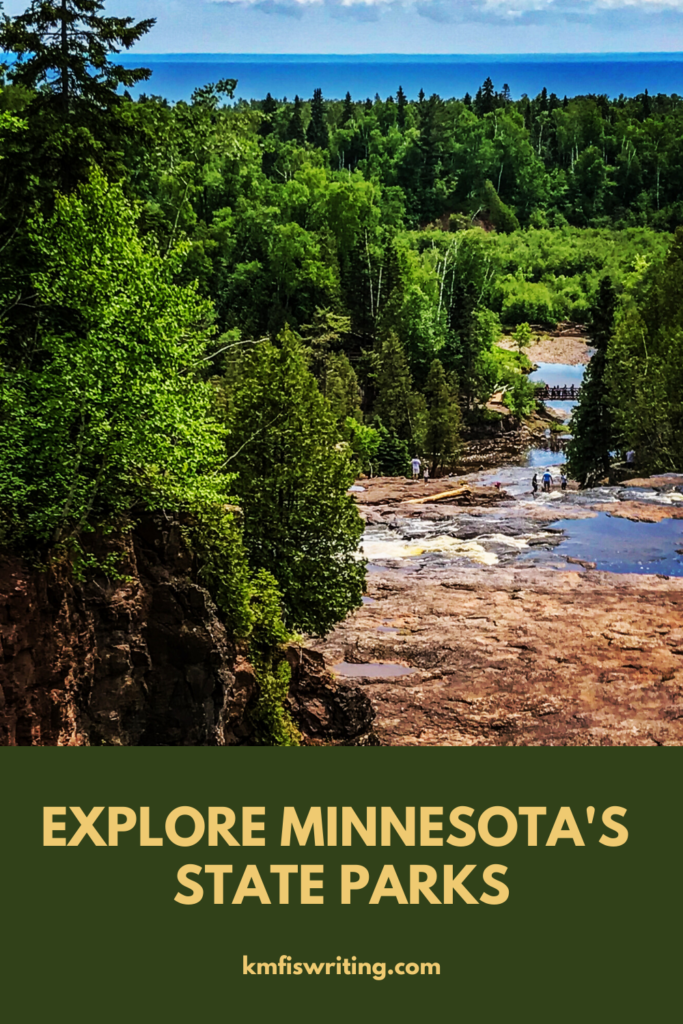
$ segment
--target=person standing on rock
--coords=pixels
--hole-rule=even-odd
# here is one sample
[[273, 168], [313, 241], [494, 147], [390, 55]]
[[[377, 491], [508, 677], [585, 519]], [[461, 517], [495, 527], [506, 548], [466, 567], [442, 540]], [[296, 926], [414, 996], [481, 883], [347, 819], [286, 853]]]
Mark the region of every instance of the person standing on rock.
[[549, 493], [551, 489], [553, 482], [553, 478], [549, 470], [547, 468], [543, 475], [543, 491]]
[[567, 477], [565, 472], [563, 471], [560, 478], [562, 491], [566, 491], [567, 485]]
[[532, 492], [535, 497], [538, 490], [538, 477], [536, 472], [533, 476], [531, 484], [532, 486]]
[[421, 466], [421, 460], [416, 456], [411, 460], [412, 472], [413, 480], [418, 480]]
[[429, 472], [429, 468], [428, 464], [425, 463], [423, 471], [423, 477], [425, 484], [429, 482], [430, 475]]

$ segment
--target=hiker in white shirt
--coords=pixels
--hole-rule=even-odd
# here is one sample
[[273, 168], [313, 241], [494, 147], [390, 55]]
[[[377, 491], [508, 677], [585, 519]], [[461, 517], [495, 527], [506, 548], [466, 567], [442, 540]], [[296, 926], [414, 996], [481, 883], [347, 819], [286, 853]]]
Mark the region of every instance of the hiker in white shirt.
[[421, 465], [421, 460], [416, 456], [411, 460], [412, 472], [413, 479], [418, 479], [420, 471]]

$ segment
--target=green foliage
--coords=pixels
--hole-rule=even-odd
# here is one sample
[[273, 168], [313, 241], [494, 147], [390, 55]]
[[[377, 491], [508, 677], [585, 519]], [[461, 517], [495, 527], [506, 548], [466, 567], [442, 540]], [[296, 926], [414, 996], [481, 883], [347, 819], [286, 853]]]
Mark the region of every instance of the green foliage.
[[516, 417], [523, 418], [529, 416], [536, 406], [536, 386], [524, 374], [517, 374], [510, 387], [503, 396], [503, 402]]
[[282, 596], [273, 577], [267, 571], [261, 570], [253, 578], [251, 586], [251, 608], [253, 623], [249, 646], [249, 654], [254, 667], [259, 688], [259, 696], [251, 715], [261, 742], [283, 746], [299, 746], [300, 737], [296, 727], [284, 706], [288, 695], [290, 680], [290, 668], [286, 659], [285, 646], [290, 637], [282, 622]]
[[424, 414], [424, 400], [413, 391], [412, 378], [403, 347], [395, 333], [391, 332], [381, 345], [379, 356], [379, 369], [376, 376], [376, 399], [374, 405], [374, 411], [388, 430], [410, 445], [420, 447], [421, 436]]
[[[296, 743], [297, 735], [285, 712], [288, 672], [284, 651], [292, 627], [322, 633], [360, 603], [365, 568], [355, 555], [362, 525], [347, 489], [358, 470], [404, 476], [415, 452], [426, 453], [434, 473], [454, 465], [462, 416], [471, 424], [497, 418], [484, 404], [496, 390], [519, 418], [533, 410], [533, 387], [525, 377], [528, 325], [589, 321], [597, 353], [588, 369], [569, 456], [573, 473], [588, 482], [608, 467], [609, 451], [636, 448], [639, 470], [681, 468], [683, 242], [666, 234], [682, 223], [683, 101], [680, 97], [577, 97], [562, 102], [547, 91], [515, 102], [488, 79], [473, 102], [434, 96], [409, 103], [402, 89], [384, 102], [325, 101], [317, 89], [311, 101], [231, 103], [234, 79], [203, 86], [186, 103], [145, 96], [134, 102], [119, 89], [146, 79], [146, 70], [120, 67], [113, 56], [142, 38], [152, 22], [103, 17], [101, 0], [33, 1], [25, 14], [2, 22], [0, 46], [20, 57], [0, 86], [0, 295], [0, 523], [4, 542], [40, 557], [68, 557], [76, 575], [117, 566], [93, 561], [86, 534], [104, 528], [127, 529], [140, 511], [165, 510], [180, 522], [233, 639], [253, 660], [261, 692], [253, 715], [261, 742]], [[500, 350], [501, 321], [515, 329], [518, 353]]]
[[379, 475], [390, 476], [404, 476], [408, 472], [411, 457], [407, 441], [400, 439], [393, 430], [390, 430], [377, 420], [374, 427], [381, 438], [377, 449], [378, 471]]
[[508, 233], [519, 230], [520, 224], [515, 214], [499, 197], [491, 181], [486, 180], [482, 195], [482, 204], [485, 208], [492, 223], [498, 232]]
[[345, 438], [349, 444], [358, 464], [360, 471], [366, 473], [375, 474], [380, 471], [380, 460], [379, 451], [382, 440], [382, 435], [379, 429], [361, 423], [356, 419], [347, 416], [344, 424], [343, 431]]
[[[212, 415], [212, 389], [195, 374], [211, 334], [211, 311], [193, 286], [180, 287], [173, 282], [184, 258], [182, 249], [162, 257], [153, 239], [140, 240], [135, 226], [136, 211], [120, 190], [94, 171], [91, 181], [69, 197], [57, 197], [55, 213], [48, 220], [39, 215], [30, 222], [27, 235], [37, 268], [30, 278], [34, 296], [30, 314], [17, 322], [9, 312], [0, 326], [3, 340], [0, 379], [0, 498], [5, 536], [20, 545], [57, 543], [76, 533], [88, 520], [129, 514], [136, 508], [188, 507], [198, 501], [223, 500], [229, 480], [220, 474], [225, 431]], [[7, 289], [2, 307], [12, 309], [14, 295]]]
[[461, 415], [457, 399], [457, 389], [448, 380], [442, 364], [436, 358], [432, 363], [425, 387], [425, 393], [427, 401], [427, 425], [425, 437], [425, 453], [429, 461], [431, 474], [435, 476], [444, 470], [453, 467], [460, 450], [460, 437]]
[[329, 143], [329, 134], [325, 116], [322, 94], [322, 90], [318, 88], [314, 90], [311, 106], [311, 115], [306, 134], [307, 141], [316, 147], [326, 149]]
[[569, 473], [584, 486], [590, 486], [600, 479], [610, 476], [611, 459], [610, 454], [613, 443], [612, 415], [609, 406], [609, 397], [606, 379], [607, 353], [614, 326], [617, 298], [611, 279], [607, 276], [601, 282], [597, 303], [594, 309], [591, 324], [591, 342], [596, 350], [585, 371], [578, 405], [572, 416], [572, 439], [567, 448], [567, 463]]
[[532, 364], [526, 355], [510, 351], [494, 345], [482, 355], [480, 362], [481, 384], [480, 383], [482, 399], [487, 399], [498, 391], [510, 389], [522, 372], [531, 370]]
[[683, 468], [683, 406], [680, 399], [683, 389], [683, 310], [680, 300], [683, 285], [683, 229], [679, 228], [669, 252], [664, 259], [635, 272], [623, 300], [607, 350], [607, 367], [605, 372], [612, 418], [612, 439], [614, 448], [623, 455], [629, 449], [634, 449], [639, 472], [675, 471]]
[[286, 623], [293, 628], [322, 633], [360, 604], [365, 574], [364, 564], [355, 556], [363, 526], [353, 499], [346, 493], [356, 474], [351, 452], [341, 438], [328, 403], [323, 399], [309, 370], [303, 346], [289, 329], [280, 336], [278, 346], [266, 341], [245, 353], [227, 382], [231, 394], [230, 433], [228, 466], [234, 464], [239, 473], [235, 486], [244, 514], [244, 540], [252, 566], [272, 572], [282, 593]]
[[533, 338], [532, 330], [526, 321], [519, 324], [517, 328], [512, 335], [512, 339], [517, 346], [519, 356], [522, 356], [524, 348], [529, 346]]
[[102, 0], [32, 0], [25, 11], [13, 18], [6, 16], [0, 22], [0, 50], [16, 56], [7, 71], [9, 101], [28, 111], [27, 131], [12, 141], [13, 167], [0, 182], [0, 194], [9, 199], [4, 211], [9, 220], [26, 215], [23, 205], [39, 197], [41, 204], [51, 205], [51, 190], [56, 184], [65, 192], [88, 177], [92, 160], [96, 160], [110, 172], [121, 167], [120, 150], [125, 128], [119, 114], [125, 101], [118, 86], [129, 87], [150, 77], [150, 70], [116, 64], [111, 58], [139, 41], [154, 25], [154, 19], [135, 22], [132, 18], [104, 17]]
[[501, 316], [503, 321], [507, 324], [521, 324], [529, 321], [548, 326], [555, 326], [557, 319], [555, 314], [551, 292], [546, 284], [526, 281], [510, 277], [500, 282], [499, 288], [502, 297]]
[[133, 18], [103, 17], [104, 0], [62, 0], [58, 3], [47, 0], [32, 0], [25, 12], [12, 18], [6, 16], [0, 28], [0, 50], [19, 55], [8, 74], [10, 82], [34, 90], [45, 89], [38, 95], [42, 98], [56, 96], [66, 114], [75, 98], [98, 106], [111, 106], [116, 100], [116, 90], [119, 85], [129, 87], [150, 77], [150, 70], [128, 68], [111, 62], [111, 55], [130, 48], [154, 26], [156, 20], [150, 19], [136, 23]]

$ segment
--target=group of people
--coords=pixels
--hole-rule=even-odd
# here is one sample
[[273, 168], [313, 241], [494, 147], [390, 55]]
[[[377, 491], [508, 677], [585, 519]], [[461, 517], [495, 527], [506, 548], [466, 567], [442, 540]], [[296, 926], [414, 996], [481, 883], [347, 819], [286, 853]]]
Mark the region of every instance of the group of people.
[[[420, 460], [416, 455], [411, 461], [413, 480], [419, 479], [420, 471], [422, 464]], [[425, 462], [423, 469], [423, 478], [426, 483], [429, 479], [429, 465]]]
[[[427, 463], [422, 464], [421, 460], [416, 455], [411, 461], [412, 474], [413, 480], [419, 479], [421, 467], [423, 474], [423, 478], [426, 483], [429, 479], [429, 468]], [[554, 485], [554, 479], [548, 468], [542, 474], [542, 488], [543, 492], [549, 493]], [[562, 491], [566, 491], [567, 487], [567, 476], [563, 469], [560, 474], [560, 484]], [[534, 473], [532, 480], [532, 491], [535, 496], [539, 488], [538, 474]], [[501, 484], [497, 483], [493, 485], [499, 488]]]
[[[554, 479], [547, 468], [542, 475], [542, 488], [543, 492], [549, 493], [554, 483]], [[562, 491], [566, 491], [567, 485], [567, 476], [563, 469], [560, 474], [560, 483]], [[538, 480], [538, 475], [536, 472], [532, 479], [532, 491], [535, 497], [539, 487]]]

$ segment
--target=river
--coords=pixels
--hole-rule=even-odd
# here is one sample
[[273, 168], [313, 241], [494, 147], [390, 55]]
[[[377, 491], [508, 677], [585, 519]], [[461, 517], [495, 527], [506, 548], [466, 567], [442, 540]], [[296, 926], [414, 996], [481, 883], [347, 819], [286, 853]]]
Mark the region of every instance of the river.
[[[537, 446], [507, 456], [499, 466], [431, 483], [391, 480], [359, 481], [354, 493], [367, 523], [359, 553], [368, 559], [367, 593], [362, 606], [326, 637], [310, 640], [339, 679], [363, 688], [375, 709], [375, 730], [383, 745], [662, 745], [683, 743], [683, 474], [581, 491], [571, 482], [564, 492], [558, 485], [564, 454]], [[530, 478], [548, 467], [555, 481], [551, 493], [532, 495]], [[582, 368], [553, 365], [556, 384], [579, 382]], [[450, 488], [459, 491], [451, 500], [416, 503], [416, 499]], [[547, 363], [537, 371], [540, 378], [553, 383]]]

